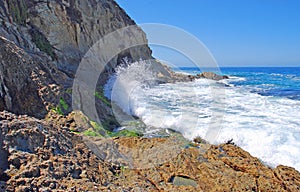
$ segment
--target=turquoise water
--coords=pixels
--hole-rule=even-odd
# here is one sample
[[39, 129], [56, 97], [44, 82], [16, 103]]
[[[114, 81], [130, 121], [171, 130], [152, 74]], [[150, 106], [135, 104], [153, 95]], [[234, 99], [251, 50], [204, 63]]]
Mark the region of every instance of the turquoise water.
[[[285, 67], [287, 68], [279, 67], [242, 67], [244, 68], [236, 67], [230, 68], [220, 68], [222, 74], [236, 77], [245, 78], [241, 81], [232, 81], [231, 84], [235, 86], [241, 86], [246, 87], [253, 92], [257, 93], [261, 95], [266, 96], [285, 97], [291, 99], [300, 100], [300, 67]], [[202, 72], [197, 68], [180, 68], [178, 69], [191, 74], [196, 74]]]

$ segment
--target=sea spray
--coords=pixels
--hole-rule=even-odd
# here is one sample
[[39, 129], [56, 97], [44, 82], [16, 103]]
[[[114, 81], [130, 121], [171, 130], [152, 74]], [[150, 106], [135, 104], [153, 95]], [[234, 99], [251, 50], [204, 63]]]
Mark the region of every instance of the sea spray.
[[155, 77], [153, 73], [150, 69], [151, 61], [140, 60], [136, 62], [130, 63], [128, 59], [124, 58], [122, 64], [116, 68], [116, 72], [110, 77], [108, 81], [104, 87], [104, 92], [105, 96], [113, 101], [125, 112], [131, 115], [136, 115], [134, 110], [134, 106], [135, 97], [137, 93], [142, 94], [144, 89], [148, 88], [156, 84]]
[[[299, 140], [300, 136], [300, 102], [297, 91], [299, 87], [297, 80], [300, 74], [295, 74], [298, 70], [283, 71], [281, 74], [279, 69], [275, 69], [277, 75], [270, 69], [271, 73], [265, 69], [243, 69], [228, 69], [227, 75], [232, 75], [230, 79], [218, 82], [204, 79], [200, 79], [192, 82], [169, 84], [163, 84], [152, 86], [145, 86], [141, 84], [134, 85], [130, 92], [120, 91], [123, 89], [116, 89], [120, 94], [127, 93], [126, 98], [127, 102], [123, 109], [137, 116], [151, 128], [155, 128], [155, 130], [148, 129], [147, 132], [154, 132], [160, 129], [169, 128], [181, 132], [183, 136], [191, 140], [197, 136], [205, 138], [207, 132], [212, 125], [212, 120], [213, 114], [222, 113], [224, 116], [222, 124], [215, 125], [222, 128], [217, 138], [216, 143], [223, 143], [233, 138], [234, 143], [248, 151], [253, 155], [270, 165], [275, 166], [279, 164], [288, 165], [300, 170], [300, 144]], [[225, 92], [226, 99], [221, 103], [215, 100], [211, 93], [211, 88], [222, 90]], [[142, 68], [145, 74], [146, 67], [142, 67], [138, 70], [133, 68], [137, 67], [138, 62], [128, 67], [132, 67], [131, 71], [138, 71]], [[294, 95], [290, 95], [290, 92], [286, 92], [284, 86], [288, 86], [292, 90]], [[275, 92], [271, 92], [275, 87], [277, 92], [280, 87], [283, 94], [279, 95]], [[124, 104], [116, 99], [116, 97], [112, 99], [118, 104]], [[146, 81], [142, 78], [139, 83]], [[264, 94], [268, 90], [269, 95]], [[137, 79], [142, 77], [137, 76]]]

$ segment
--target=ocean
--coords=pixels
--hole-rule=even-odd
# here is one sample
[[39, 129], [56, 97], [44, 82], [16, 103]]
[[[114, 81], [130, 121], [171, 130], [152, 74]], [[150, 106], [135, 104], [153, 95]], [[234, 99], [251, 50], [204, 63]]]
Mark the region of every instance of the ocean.
[[[191, 82], [168, 84], [148, 84], [151, 75], [146, 75], [147, 67], [136, 67], [132, 65], [125, 74], [122, 69], [110, 80], [105, 89], [105, 95], [118, 104], [124, 111], [141, 119], [148, 127], [145, 131], [146, 135], [158, 133], [160, 129], [172, 129], [180, 132], [185, 137], [191, 140], [199, 136], [214, 144], [223, 143], [232, 139], [234, 143], [242, 148], [268, 165], [274, 167], [280, 164], [294, 167], [300, 172], [300, 68], [221, 68], [219, 72], [230, 77], [227, 79], [219, 81], [200, 79]], [[175, 71], [188, 74], [197, 74], [202, 72], [197, 68], [176, 68]]]

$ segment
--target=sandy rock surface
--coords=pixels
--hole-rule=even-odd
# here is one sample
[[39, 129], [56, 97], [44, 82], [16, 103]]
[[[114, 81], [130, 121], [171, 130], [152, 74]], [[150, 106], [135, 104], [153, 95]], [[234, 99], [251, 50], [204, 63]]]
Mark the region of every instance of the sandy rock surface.
[[70, 132], [70, 123], [75, 119], [60, 117], [44, 120], [40, 120], [26, 116], [18, 116], [8, 112], [0, 112], [0, 120], [0, 154], [1, 159], [0, 170], [0, 191], [101, 191], [228, 191], [298, 191], [300, 186], [300, 173], [291, 167], [279, 166], [273, 169], [261, 163], [257, 158], [253, 157], [247, 152], [232, 144], [215, 145], [190, 143], [179, 135], [166, 138], [154, 138], [150, 139], [136, 137], [132, 138], [120, 137], [114, 138], [88, 137]]

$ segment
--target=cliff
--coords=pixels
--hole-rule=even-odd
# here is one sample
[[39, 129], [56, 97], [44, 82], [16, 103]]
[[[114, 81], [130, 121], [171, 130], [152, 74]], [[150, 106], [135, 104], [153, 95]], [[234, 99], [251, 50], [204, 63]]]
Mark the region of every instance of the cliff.
[[[65, 1], [65, 0], [46, 1], [26, 0], [0, 1], [0, 29], [1, 45], [0, 56], [1, 60], [0, 87], [0, 110], [6, 109], [17, 114], [26, 114], [40, 118], [44, 117], [48, 110], [59, 107], [59, 111], [66, 113], [71, 111], [71, 102], [72, 84], [78, 67], [82, 59], [89, 49], [100, 40], [107, 35], [119, 29], [129, 26], [134, 26], [135, 36], [129, 32], [122, 35], [125, 42], [139, 42], [140, 45], [128, 48], [120, 51], [106, 63], [105, 70], [100, 75], [98, 80], [100, 88], [104, 84], [108, 76], [121, 61], [125, 57], [132, 61], [153, 59], [151, 55], [151, 51], [147, 44], [147, 40], [143, 31], [136, 27], [134, 21], [112, 0], [98, 1], [100, 0], [90, 0], [86, 1], [74, 0]], [[110, 110], [100, 99], [98, 105], [100, 116], [107, 116]], [[166, 76], [170, 76], [170, 72], [158, 62], [152, 63]], [[98, 58], [105, 58], [103, 50], [96, 53]], [[68, 108], [60, 106], [62, 100], [68, 104]]]
[[[144, 33], [113, 0], [12, 0], [0, 2], [0, 191], [163, 191], [242, 191], [300, 191], [300, 174], [293, 168], [282, 166], [273, 169], [263, 164], [256, 158], [231, 143], [216, 146], [203, 143], [197, 143], [185, 140], [179, 133], [165, 138], [141, 138], [139, 134], [130, 132], [115, 135], [110, 132], [117, 123], [113, 116], [111, 106], [102, 94], [102, 88], [108, 77], [125, 57], [131, 61], [144, 60], [152, 60], [152, 70], [164, 82], [171, 82], [177, 80], [190, 80], [197, 77], [175, 75], [171, 70], [153, 59]], [[81, 112], [72, 110], [72, 87], [77, 70], [85, 56], [94, 45], [113, 32], [127, 26], [133, 26], [133, 30], [122, 34], [117, 53], [111, 58], [106, 58], [105, 52], [99, 51], [93, 59], [106, 61], [104, 69], [99, 75], [95, 97], [97, 111], [103, 126], [102, 127]], [[208, 74], [198, 76], [213, 79], [226, 78]], [[126, 43], [139, 45], [124, 49]], [[102, 137], [107, 133], [112, 137]]]
[[[13, 41], [18, 46], [29, 52], [42, 52], [55, 62], [56, 66], [71, 77], [73, 77], [75, 73], [79, 63], [86, 52], [98, 41], [104, 36], [125, 26], [135, 25], [134, 21], [130, 19], [124, 11], [113, 0], [102, 1], [88, 0], [90, 1], [70, 0], [70, 1], [56, 0], [52, 1], [18, 0], [6, 1], [1, 2], [1, 36]], [[118, 55], [110, 63], [112, 67], [116, 65], [118, 60], [122, 59], [124, 55], [134, 60], [151, 58], [151, 49], [146, 45], [127, 50], [123, 53]], [[145, 35], [141, 30], [141, 35], [145, 42], [147, 41]], [[128, 37], [129, 40], [133, 41], [135, 37]]]

